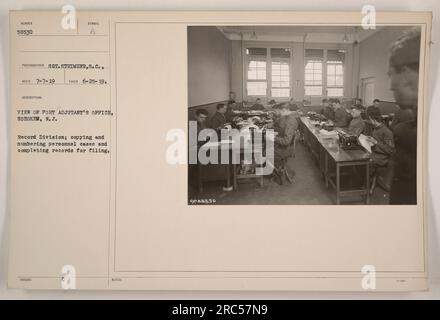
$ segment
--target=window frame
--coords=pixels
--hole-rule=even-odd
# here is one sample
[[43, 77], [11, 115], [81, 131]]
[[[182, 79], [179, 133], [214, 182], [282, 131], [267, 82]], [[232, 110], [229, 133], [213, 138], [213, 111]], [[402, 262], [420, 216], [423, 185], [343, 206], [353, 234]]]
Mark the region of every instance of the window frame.
[[[243, 48], [244, 62], [243, 70], [244, 80], [244, 87], [246, 99], [259, 98], [276, 99], [280, 101], [287, 101], [292, 98], [292, 81], [293, 53], [293, 48], [291, 43], [287, 44], [276, 44], [268, 43], [250, 42], [244, 44]], [[260, 82], [263, 80], [258, 80], [248, 79], [248, 72], [249, 64], [252, 59], [257, 59], [261, 56], [251, 56], [246, 53], [249, 48], [266, 48], [266, 94], [264, 95], [249, 95], [247, 87], [248, 87], [248, 82]], [[272, 87], [272, 61], [277, 62], [288, 62], [289, 78], [289, 87]], [[272, 58], [271, 53], [271, 48], [290, 49], [290, 58]], [[272, 97], [272, 89], [289, 89], [289, 95], [286, 97]]]
[[[304, 71], [303, 75], [304, 85], [304, 98], [316, 99], [317, 98], [343, 98], [346, 91], [346, 66], [347, 60], [348, 48], [339, 46], [329, 46], [318, 44], [311, 44], [304, 47]], [[308, 59], [305, 54], [307, 49], [316, 49], [323, 50], [322, 67], [322, 95], [306, 95], [306, 66]], [[342, 86], [336, 85], [328, 85], [328, 63], [329, 65], [328, 56], [328, 50], [344, 50], [345, 59], [342, 62]], [[335, 88], [342, 88], [342, 96], [328, 96], [328, 89], [332, 89]]]
[[[324, 55], [322, 59], [317, 57], [308, 59], [310, 58], [305, 57], [304, 66], [304, 96], [307, 97], [322, 97], [325, 89], [324, 82], [324, 74], [325, 62]], [[315, 84], [305, 84], [307, 83], [305, 82], [310, 80], [306, 80], [307, 71], [307, 65], [309, 62], [316, 63], [320, 62], [321, 64], [321, 80], [319, 84], [313, 83]], [[321, 94], [319, 95], [307, 95], [306, 92], [306, 88], [309, 87], [321, 87]], [[316, 73], [312, 72], [313, 76], [316, 75], [314, 74]], [[315, 69], [315, 67], [313, 67], [313, 72]], [[315, 79], [311, 80], [315, 82]]]
[[[345, 63], [342, 61], [339, 62], [335, 61], [330, 61], [332, 62], [327, 61], [327, 84], [326, 91], [327, 97], [335, 98], [339, 98], [344, 96], [345, 88], [345, 83], [344, 79], [345, 75]], [[336, 84], [336, 79], [338, 76], [337, 72], [335, 71], [334, 75], [330, 75], [335, 78], [335, 84], [333, 85], [329, 85], [328, 82], [329, 76], [328, 67], [332, 65], [335, 66], [335, 70], [337, 65], [341, 65], [342, 69], [342, 75], [341, 73], [342, 80], [342, 84], [340, 85]], [[342, 89], [342, 95], [338, 96], [330, 96], [328, 93], [329, 89]]]

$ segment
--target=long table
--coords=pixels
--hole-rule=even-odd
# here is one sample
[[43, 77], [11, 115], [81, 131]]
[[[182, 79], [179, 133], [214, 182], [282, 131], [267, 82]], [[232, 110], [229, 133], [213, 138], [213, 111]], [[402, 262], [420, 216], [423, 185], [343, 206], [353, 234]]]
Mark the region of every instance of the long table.
[[[317, 163], [320, 170], [323, 176], [327, 187], [331, 185], [334, 189], [336, 193], [336, 204], [340, 204], [342, 196], [349, 195], [356, 195], [365, 196], [365, 201], [367, 205], [370, 200], [369, 189], [370, 185], [369, 176], [369, 172], [370, 154], [364, 149], [360, 147], [358, 149], [346, 150], [340, 146], [337, 137], [323, 134], [307, 117], [299, 117], [299, 125], [305, 147], [310, 151], [313, 158]], [[365, 167], [365, 182], [361, 188], [341, 188], [341, 167]], [[334, 171], [329, 167], [333, 164]]]
[[[209, 152], [217, 151], [218, 157], [218, 165], [224, 166], [225, 170], [224, 181], [225, 179], [225, 191], [237, 190], [238, 186], [238, 180], [247, 179], [253, 179], [257, 180], [260, 186], [263, 187], [264, 176], [252, 173], [240, 174], [237, 173], [237, 166], [240, 164], [232, 162], [232, 155], [235, 151], [242, 160], [246, 153], [251, 159], [262, 156], [259, 150], [264, 149], [264, 142], [262, 146], [255, 142], [251, 134], [247, 135], [248, 134], [238, 135], [233, 135], [232, 138], [231, 143], [218, 142], [213, 144], [205, 144], [197, 148], [197, 152], [201, 149], [210, 150]], [[199, 193], [203, 192], [203, 177], [202, 168], [205, 166], [197, 162], [198, 180], [198, 187]], [[221, 164], [221, 155], [225, 150], [228, 154], [229, 162], [228, 164]], [[245, 140], [250, 141], [251, 139], [254, 147], [250, 150], [244, 149]], [[240, 140], [240, 144], [238, 146], [238, 150], [232, 142], [234, 140]]]

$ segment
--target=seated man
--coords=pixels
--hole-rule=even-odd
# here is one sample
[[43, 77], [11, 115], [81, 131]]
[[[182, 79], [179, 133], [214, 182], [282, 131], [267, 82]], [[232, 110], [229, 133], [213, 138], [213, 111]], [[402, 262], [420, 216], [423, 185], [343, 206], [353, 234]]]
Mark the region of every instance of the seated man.
[[[199, 109], [195, 111], [194, 119], [197, 125], [197, 144], [194, 143], [194, 147], [197, 145], [197, 150], [207, 141], [198, 141], [198, 137], [200, 132], [207, 127], [206, 125], [206, 121], [208, 117], [209, 113], [206, 109]], [[188, 179], [190, 190], [190, 194], [196, 193], [199, 187], [198, 183], [199, 179], [199, 173], [197, 164], [189, 164], [188, 167], [189, 181]]]
[[263, 104], [261, 103], [261, 99], [259, 98], [257, 98], [254, 105], [252, 105], [251, 109], [254, 110], [264, 110], [265, 108]]
[[197, 109], [195, 113], [195, 119], [197, 123], [197, 134], [198, 136], [199, 132], [207, 127], [206, 124], [206, 119], [207, 119], [209, 114], [207, 110], [205, 109]]
[[278, 104], [276, 108], [278, 115], [279, 113], [279, 118], [275, 126], [278, 133], [274, 141], [274, 151], [275, 169], [274, 171], [278, 176], [280, 184], [282, 184], [282, 176], [279, 175], [279, 170], [284, 163], [286, 159], [293, 155], [293, 143], [295, 135], [298, 125], [295, 115], [290, 109], [289, 102]]
[[227, 102], [231, 103], [235, 103], [236, 101], [236, 93], [234, 91], [230, 91], [229, 94], [229, 101]]
[[362, 99], [360, 98], [355, 98], [353, 102], [353, 106], [362, 106]]
[[334, 112], [334, 126], [342, 128], [347, 127], [350, 121], [350, 116], [346, 110], [342, 106], [339, 99], [334, 99], [332, 104]]
[[237, 110], [238, 110], [237, 103], [230, 100], [227, 105], [226, 113], [225, 114], [226, 122], [229, 123], [231, 122], [236, 115], [235, 115], [234, 111]]
[[352, 119], [348, 127], [348, 132], [357, 136], [364, 132], [365, 128], [365, 123], [361, 116], [364, 109], [360, 105], [356, 105], [352, 107], [351, 112]]
[[373, 102], [373, 106], [375, 107], [379, 107], [380, 103], [380, 100], [378, 99], [374, 99]]
[[389, 162], [391, 157], [395, 150], [393, 135], [390, 129], [385, 126], [382, 121], [382, 115], [379, 108], [371, 107], [368, 111], [367, 116], [371, 122], [374, 128], [370, 142], [372, 145], [371, 152], [372, 150], [371, 161], [371, 173], [374, 174], [376, 173], [378, 167], [383, 167], [387, 166]]
[[334, 120], [334, 111], [328, 99], [323, 99], [322, 102], [322, 107], [321, 114], [328, 120]]
[[226, 120], [226, 115], [227, 108], [225, 104], [219, 103], [221, 104], [217, 104], [216, 108], [217, 110], [213, 117], [211, 119], [210, 123], [210, 127], [213, 129], [222, 129], [227, 121]]

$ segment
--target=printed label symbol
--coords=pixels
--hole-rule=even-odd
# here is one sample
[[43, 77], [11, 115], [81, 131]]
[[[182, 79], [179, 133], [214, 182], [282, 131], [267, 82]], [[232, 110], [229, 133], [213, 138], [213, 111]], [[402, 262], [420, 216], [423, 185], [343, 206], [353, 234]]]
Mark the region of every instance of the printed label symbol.
[[66, 265], [62, 267], [61, 274], [61, 287], [65, 290], [72, 290], [76, 289], [76, 272], [75, 268], [71, 265]]
[[361, 271], [364, 276], [363, 277], [361, 283], [363, 289], [366, 290], [375, 290], [376, 288], [376, 270], [374, 266], [372, 265], [364, 265]]

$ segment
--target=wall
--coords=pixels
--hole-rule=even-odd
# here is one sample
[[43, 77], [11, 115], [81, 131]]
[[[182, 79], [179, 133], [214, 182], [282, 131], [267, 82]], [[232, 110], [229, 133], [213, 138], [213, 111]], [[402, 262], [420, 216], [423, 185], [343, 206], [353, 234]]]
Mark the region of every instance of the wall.
[[232, 66], [231, 71], [232, 69], [231, 76], [231, 91], [234, 91], [236, 94], [236, 101], [242, 101], [245, 93], [243, 86], [243, 72], [242, 49], [242, 41], [232, 41]]
[[[371, 77], [375, 77], [375, 97], [381, 100], [394, 102], [393, 92], [389, 89], [390, 87], [389, 78], [387, 74], [388, 66], [389, 47], [398, 36], [408, 28], [395, 26], [391, 27], [386, 27], [378, 31], [371, 36], [360, 43], [359, 48], [359, 85], [361, 87], [361, 79]], [[359, 86], [359, 93], [361, 93], [361, 89]]]
[[188, 102], [190, 107], [226, 100], [228, 99], [230, 87], [231, 53], [231, 41], [226, 38], [216, 27], [188, 27]]

